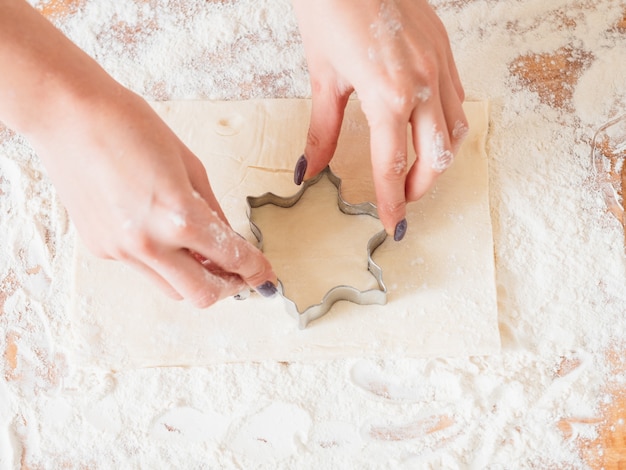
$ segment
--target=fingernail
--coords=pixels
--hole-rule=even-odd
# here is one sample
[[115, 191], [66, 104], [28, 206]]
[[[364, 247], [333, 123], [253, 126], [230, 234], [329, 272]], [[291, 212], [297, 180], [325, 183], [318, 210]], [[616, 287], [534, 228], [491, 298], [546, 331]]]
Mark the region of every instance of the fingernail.
[[269, 297], [273, 297], [278, 291], [277, 292], [277, 287], [270, 281], [266, 281], [266, 282], [256, 287], [257, 292], [263, 296], [269, 298]]
[[399, 241], [403, 239], [406, 233], [407, 229], [407, 222], [406, 218], [398, 222], [398, 223], [395, 228], [394, 235], [394, 241]]
[[296, 185], [300, 185], [303, 181], [304, 177], [307, 167], [307, 161], [304, 153], [298, 160], [295, 168], [294, 175], [294, 181]]

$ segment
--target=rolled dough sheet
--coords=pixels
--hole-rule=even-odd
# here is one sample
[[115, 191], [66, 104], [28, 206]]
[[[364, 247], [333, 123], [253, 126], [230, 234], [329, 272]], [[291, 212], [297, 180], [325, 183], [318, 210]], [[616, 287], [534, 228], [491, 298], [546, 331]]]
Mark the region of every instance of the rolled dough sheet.
[[[73, 330], [68, 346], [78, 364], [100, 366], [113, 369], [265, 360], [300, 361], [346, 357], [421, 357], [495, 354], [500, 349], [498, 329], [492, 234], [488, 198], [488, 171], [485, 143], [488, 126], [488, 104], [483, 102], [465, 103], [471, 131], [453, 166], [441, 176], [432, 192], [408, 208], [408, 236], [400, 243], [387, 241], [375, 252], [389, 290], [387, 305], [360, 306], [341, 301], [325, 316], [299, 331], [296, 320], [286, 313], [281, 298], [267, 300], [255, 294], [246, 300], [226, 299], [203, 311], [167, 298], [140, 275], [120, 263], [93, 258], [79, 242], [74, 257], [74, 286], [70, 310]], [[297, 192], [292, 180], [293, 165], [304, 147], [310, 109], [309, 100], [260, 100], [240, 102], [174, 102], [154, 103], [155, 109], [206, 165], [215, 193], [235, 229], [253, 241], [246, 214], [245, 197], [270, 191], [286, 196]], [[334, 169], [344, 178], [345, 196], [355, 203], [371, 190], [371, 178], [367, 178], [369, 156], [367, 124], [357, 101], [348, 103]], [[332, 255], [318, 261], [312, 276], [323, 276], [333, 268]], [[358, 162], [365, 174], [356, 178], [347, 171], [351, 162]], [[303, 257], [316, 250], [310, 246], [299, 251]], [[365, 267], [365, 247], [361, 256]]]

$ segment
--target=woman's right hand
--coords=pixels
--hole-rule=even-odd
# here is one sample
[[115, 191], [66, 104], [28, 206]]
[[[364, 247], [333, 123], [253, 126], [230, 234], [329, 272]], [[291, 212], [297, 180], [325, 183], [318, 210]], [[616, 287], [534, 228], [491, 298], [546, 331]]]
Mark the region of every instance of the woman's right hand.
[[[468, 124], [462, 107], [464, 93], [444, 26], [427, 0], [293, 0], [307, 59], [312, 91], [312, 113], [306, 148], [295, 169], [294, 180], [299, 183], [318, 174], [332, 159], [338, 141], [345, 107], [352, 92], [357, 92], [370, 128], [371, 157], [378, 214], [388, 234], [399, 241], [407, 231], [406, 204], [422, 197], [432, 186], [439, 175], [450, 166], [468, 130]], [[408, 125], [411, 129], [411, 139], [418, 159], [409, 166], [407, 134]]]

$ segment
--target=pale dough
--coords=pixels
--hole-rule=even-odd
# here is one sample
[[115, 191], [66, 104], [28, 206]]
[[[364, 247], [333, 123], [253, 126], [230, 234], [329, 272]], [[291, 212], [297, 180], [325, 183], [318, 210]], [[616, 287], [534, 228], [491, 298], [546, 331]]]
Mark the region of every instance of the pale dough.
[[254, 219], [263, 234], [263, 251], [271, 262], [284, 287], [285, 294], [296, 303], [300, 311], [320, 302], [325, 294], [335, 286], [348, 285], [363, 291], [377, 288], [377, 282], [367, 269], [367, 245], [370, 238], [382, 229], [379, 220], [367, 215], [346, 215], [340, 211], [337, 202], [337, 188], [326, 178], [322, 178], [319, 182], [309, 188], [293, 208], [284, 208], [268, 205], [253, 210]]
[[[341, 301], [325, 316], [299, 331], [296, 320], [287, 314], [280, 299], [265, 300], [254, 293], [248, 300], [227, 299], [206, 310], [196, 310], [184, 302], [172, 302], [134, 271], [117, 262], [95, 259], [78, 242], [75, 254], [75, 289], [70, 310], [74, 331], [67, 347], [74, 350], [77, 362], [115, 369], [175, 365], [199, 365], [224, 362], [274, 360], [286, 361], [324, 359], [341, 357], [446, 356], [491, 354], [499, 351], [493, 246], [488, 197], [488, 171], [485, 143], [488, 126], [488, 106], [483, 102], [465, 103], [465, 110], [470, 122], [470, 133], [453, 166], [442, 175], [433, 191], [419, 202], [410, 205], [407, 216], [409, 231], [402, 243], [384, 242], [374, 257], [382, 267], [389, 292], [387, 305], [361, 306]], [[245, 197], [271, 191], [287, 197], [299, 189], [292, 182], [293, 167], [304, 146], [310, 110], [309, 100], [261, 100], [242, 102], [170, 102], [153, 104], [156, 110], [205, 164], [215, 192], [234, 228], [253, 241], [247, 220]], [[346, 215], [347, 233], [354, 233], [354, 248], [338, 248], [329, 256], [333, 238], [322, 242], [336, 222], [320, 224], [293, 237], [284, 234], [287, 220], [264, 230], [268, 249], [280, 252], [280, 245], [290, 250], [288, 267], [302, 269], [297, 273], [305, 303], [319, 294], [304, 291], [314, 285], [308, 279], [339, 275], [329, 280], [332, 285], [345, 274], [346, 282], [374, 282], [366, 270], [366, 255], [361, 239], [367, 240], [370, 231], [381, 227], [377, 219], [368, 220], [365, 229]], [[333, 168], [344, 180], [344, 196], [352, 202], [371, 198], [367, 125], [357, 101], [351, 101], [346, 111], [342, 135]], [[316, 217], [297, 206], [285, 211], [314, 225]], [[315, 196], [311, 210], [335, 210]], [[356, 265], [356, 274], [347, 273], [350, 268], [336, 267], [341, 258]], [[364, 173], [353, 173], [354, 161]], [[291, 279], [291, 272], [278, 275]]]

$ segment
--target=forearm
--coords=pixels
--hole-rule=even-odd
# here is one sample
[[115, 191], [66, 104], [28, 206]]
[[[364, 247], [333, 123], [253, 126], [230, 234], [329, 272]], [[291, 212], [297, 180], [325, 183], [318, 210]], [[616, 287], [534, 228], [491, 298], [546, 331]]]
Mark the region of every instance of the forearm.
[[119, 92], [121, 88], [97, 63], [75, 45], [24, 0], [0, 0], [0, 78], [0, 120], [13, 129], [33, 139], [45, 138], [53, 133], [55, 128], [68, 116], [75, 114], [89, 100], [97, 102], [99, 96]]
[[[198, 307], [205, 307], [222, 298], [240, 292], [245, 283], [267, 296], [275, 292], [276, 276], [261, 252], [231, 229], [214, 195], [202, 164], [142, 98], [124, 88], [23, 0], [0, 0], [0, 120], [28, 137], [43, 161], [80, 234], [92, 251], [102, 257], [123, 260], [143, 273], [175, 299], [187, 298]], [[196, 256], [208, 261], [207, 266], [200, 263]], [[182, 227], [172, 220], [184, 219]], [[220, 267], [214, 273], [208, 266]]]

